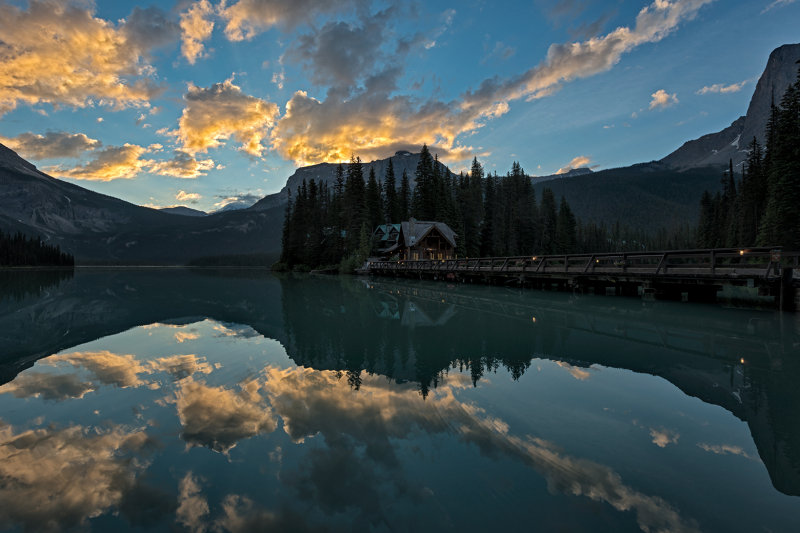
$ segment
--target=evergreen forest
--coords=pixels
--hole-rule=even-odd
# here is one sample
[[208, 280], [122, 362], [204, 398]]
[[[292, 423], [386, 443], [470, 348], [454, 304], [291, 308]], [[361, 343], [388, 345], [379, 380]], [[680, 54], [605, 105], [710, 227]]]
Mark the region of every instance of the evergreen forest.
[[39, 238], [31, 238], [20, 233], [12, 235], [0, 231], [0, 267], [33, 266], [74, 266], [74, 259], [72, 255], [62, 252], [59, 247], [46, 244]]
[[797, 80], [772, 107], [763, 148], [755, 137], [748, 145], [748, 155], [738, 180], [732, 162], [722, 176], [722, 191], [713, 195], [707, 191], [701, 196], [698, 226], [685, 225], [648, 231], [630, 227], [619, 221], [610, 226], [577, 219], [565, 197], [557, 198], [550, 188], [542, 189], [538, 199], [531, 178], [516, 161], [504, 176], [487, 173], [476, 157], [469, 172], [455, 175], [423, 145], [413, 181], [406, 173], [396, 176], [390, 159], [380, 181], [372, 169], [366, 177], [360, 158], [353, 156], [349, 164], [338, 166], [332, 191], [325, 182], [304, 181], [289, 200], [282, 232], [282, 254], [276, 270], [336, 269], [345, 272], [354, 271], [373, 251], [372, 232], [381, 224], [398, 223], [413, 217], [419, 220], [446, 222], [457, 234], [457, 257], [484, 257], [753, 246], [782, 246], [788, 249], [800, 249], [800, 71]]
[[773, 100], [762, 147], [755, 137], [748, 144], [748, 157], [742, 167], [741, 177], [737, 180], [732, 162], [723, 177], [723, 190], [712, 196], [707, 190], [702, 196], [697, 234], [698, 246], [704, 248], [721, 247], [778, 246], [794, 250], [800, 249], [800, 69], [796, 81], [786, 91], [777, 106]]

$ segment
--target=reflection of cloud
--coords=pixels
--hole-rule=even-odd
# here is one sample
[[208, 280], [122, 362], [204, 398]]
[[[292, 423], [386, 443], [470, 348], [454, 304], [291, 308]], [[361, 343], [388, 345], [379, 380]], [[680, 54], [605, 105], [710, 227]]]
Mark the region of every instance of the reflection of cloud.
[[[393, 385], [376, 376], [365, 376], [357, 394], [339, 384], [336, 373], [300, 368], [283, 370], [267, 367], [264, 387], [276, 412], [283, 420], [285, 430], [296, 443], [312, 435], [323, 435], [333, 457], [359, 446], [365, 446], [365, 459], [390, 469], [397, 463], [391, 439], [401, 438], [418, 429], [430, 434], [453, 432], [463, 441], [475, 445], [484, 453], [504, 455], [531, 467], [544, 476], [551, 491], [580, 496], [607, 503], [619, 511], [634, 511], [640, 527], [645, 531], [696, 531], [695, 525], [682, 520], [677, 511], [661, 498], [643, 494], [626, 485], [618, 474], [608, 467], [591, 461], [566, 455], [546, 441], [531, 437], [522, 438], [509, 434], [507, 424], [501, 420], [490, 418], [478, 407], [457, 400], [451, 387], [445, 383], [434, 391], [432, 401], [425, 402], [413, 387]], [[337, 495], [339, 508], [352, 504], [348, 496], [363, 506], [369, 505], [369, 495], [357, 490], [349, 495], [341, 484]], [[313, 463], [306, 482], [317, 483], [316, 490], [310, 494], [322, 494], [324, 487], [321, 483], [324, 476], [313, 476]], [[403, 484], [401, 472], [394, 472], [393, 483]], [[301, 494], [309, 494], [305, 487]]]
[[271, 412], [258, 392], [259, 386], [255, 381], [244, 383], [239, 393], [222, 387], [213, 387], [188, 379], [183, 382], [177, 393], [177, 409], [183, 428], [182, 438], [189, 444], [204, 446], [218, 452], [226, 452], [236, 445], [237, 441], [263, 433], [273, 432], [277, 425]]
[[591, 375], [589, 372], [579, 367], [574, 366], [568, 363], [560, 361], [556, 361], [556, 364], [560, 367], [565, 369], [576, 379], [582, 381], [588, 379]]
[[179, 487], [179, 504], [176, 513], [176, 522], [182, 525], [193, 532], [202, 532], [206, 530], [205, 518], [209, 513], [209, 507], [205, 498], [201, 495], [200, 480], [193, 476], [189, 471], [180, 482]]
[[16, 523], [31, 531], [61, 530], [81, 525], [89, 518], [101, 515], [110, 507], [118, 504], [134, 484], [136, 471], [144, 464], [127, 456], [143, 449], [149, 440], [144, 431], [126, 431], [119, 427], [100, 432], [76, 426], [60, 430], [49, 428], [14, 433], [13, 427], [0, 423], [0, 525], [5, 526]]
[[215, 522], [216, 529], [233, 533], [244, 533], [266, 531], [290, 531], [300, 533], [313, 531], [317, 532], [329, 530], [325, 527], [310, 527], [303, 516], [284, 508], [279, 512], [272, 512], [258, 508], [249, 498], [233, 494], [228, 496], [222, 501], [223, 516]]
[[227, 325], [221, 324], [217, 324], [212, 328], [219, 333], [217, 336], [226, 337], [249, 338], [253, 338], [261, 335], [251, 327], [246, 325], [232, 324]]
[[57, 374], [29, 371], [20, 374], [12, 381], [0, 387], [0, 393], [10, 393], [19, 398], [40, 397], [46, 400], [54, 400], [58, 401], [73, 398], [81, 398], [88, 392], [96, 389], [91, 383], [81, 381], [75, 374]]
[[744, 451], [740, 446], [725, 444], [719, 445], [715, 445], [704, 443], [699, 443], [696, 445], [705, 451], [721, 455], [731, 454], [734, 455], [738, 455], [750, 459], [757, 460]]
[[676, 444], [681, 435], [675, 431], [663, 428], [658, 429], [654, 428], [650, 428], [649, 433], [652, 438], [652, 442], [662, 449], [669, 444]]
[[187, 354], [183, 355], [175, 355], [158, 359], [153, 363], [153, 367], [160, 371], [164, 371], [172, 375], [174, 379], [179, 380], [187, 377], [199, 372], [205, 374], [209, 374], [212, 370], [211, 365], [205, 361], [205, 358], [199, 358], [194, 354]]
[[85, 368], [98, 380], [103, 383], [120, 387], [134, 387], [146, 384], [139, 378], [139, 374], [150, 374], [151, 370], [137, 360], [135, 356], [130, 354], [121, 355], [105, 350], [96, 352], [78, 352], [56, 355], [45, 360], [46, 364], [56, 364], [60, 362], [66, 362], [73, 366]]
[[188, 340], [196, 340], [201, 336], [197, 333], [191, 332], [187, 332], [179, 331], [174, 334], [175, 341], [179, 343], [182, 343]]

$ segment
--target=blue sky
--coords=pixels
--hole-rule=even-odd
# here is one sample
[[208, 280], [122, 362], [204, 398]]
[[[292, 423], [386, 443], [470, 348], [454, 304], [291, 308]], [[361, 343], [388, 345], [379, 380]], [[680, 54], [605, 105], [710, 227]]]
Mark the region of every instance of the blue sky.
[[427, 143], [457, 172], [475, 156], [502, 175], [516, 159], [529, 174], [546, 175], [574, 166], [608, 168], [661, 158], [689, 139], [724, 128], [743, 113], [772, 48], [799, 40], [800, 2], [793, 0], [625, 0], [431, 1], [422, 3], [361, 0], [212, 0], [148, 3], [116, 1], [0, 1], [0, 57], [0, 140], [54, 176], [139, 204], [155, 206], [186, 205], [210, 211], [238, 198], [251, 200], [279, 190], [297, 165], [349, 159], [351, 153], [370, 161]]

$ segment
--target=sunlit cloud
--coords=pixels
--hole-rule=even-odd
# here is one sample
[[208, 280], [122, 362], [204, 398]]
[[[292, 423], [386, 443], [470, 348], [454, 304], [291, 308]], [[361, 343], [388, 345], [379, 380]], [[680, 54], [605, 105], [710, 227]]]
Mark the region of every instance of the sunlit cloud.
[[716, 93], [721, 94], [735, 93], [740, 91], [748, 82], [748, 80], [745, 80], [738, 83], [734, 83], [729, 85], [720, 84], [716, 84], [709, 86], [705, 86], [696, 92], [699, 95], [703, 95]]
[[559, 168], [556, 172], [557, 175], [559, 175], [567, 173], [574, 169], [586, 167], [590, 164], [591, 160], [588, 156], [577, 156], [570, 161], [566, 166]]
[[31, 133], [23, 133], [12, 138], [0, 136], [0, 142], [19, 153], [22, 157], [36, 160], [56, 158], [77, 158], [86, 152], [101, 147], [103, 142], [91, 138], [81, 133], [71, 133], [59, 131], [48, 131], [43, 135]]
[[194, 204], [198, 203], [201, 198], [202, 200], [202, 196], [198, 193], [188, 192], [182, 190], [178, 190], [180, 191], [175, 195], [175, 199], [179, 202], [182, 202]]
[[144, 431], [125, 429], [116, 425], [105, 430], [75, 426], [64, 429], [37, 429], [17, 432], [12, 426], [5, 425], [0, 421], [0, 496], [0, 525], [21, 524], [26, 531], [57, 531], [86, 525], [87, 519], [99, 516], [119, 504], [134, 485], [137, 473], [147, 465], [144, 461], [131, 459], [131, 455], [143, 450], [150, 441]]
[[291, 29], [301, 23], [313, 21], [318, 15], [345, 11], [351, 9], [358, 4], [360, 0], [330, 0], [323, 2], [315, 0], [239, 0], [227, 5], [223, 1], [219, 11], [221, 17], [226, 21], [225, 34], [231, 41], [238, 41], [250, 39], [259, 33], [274, 27]]
[[362, 89], [328, 92], [324, 100], [316, 99], [304, 91], [296, 91], [285, 107], [285, 111], [272, 131], [272, 147], [282, 156], [300, 165], [345, 160], [354, 152], [365, 159], [385, 157], [400, 149], [418, 149], [423, 142], [434, 147], [444, 161], [458, 161], [469, 158], [474, 149], [461, 143], [460, 138], [483, 127], [487, 121], [506, 114], [514, 100], [542, 98], [555, 92], [564, 83], [598, 74], [609, 70], [620, 61], [623, 55], [644, 44], [658, 42], [676, 30], [682, 22], [692, 19], [702, 7], [713, 0], [657, 0], [639, 12], [633, 27], [620, 27], [605, 35], [578, 42], [551, 45], [544, 61], [524, 73], [505, 79], [496, 77], [485, 80], [475, 89], [466, 92], [454, 101], [421, 100], [409, 96], [395, 94], [402, 68], [389, 68], [364, 80]]
[[675, 93], [671, 94], [662, 89], [660, 89], [651, 95], [651, 100], [649, 104], [649, 110], [664, 109], [678, 103], [679, 101]]
[[265, 148], [261, 143], [274, 122], [278, 109], [275, 104], [243, 93], [240, 87], [234, 85], [232, 78], [206, 88], [189, 85], [188, 92], [184, 95], [185, 105], [179, 124], [178, 130], [170, 133], [177, 138], [183, 151], [192, 156], [198, 153], [206, 153], [208, 149], [220, 146], [231, 137], [241, 145], [239, 149], [253, 156], [260, 156]]
[[65, 2], [54, 0], [30, 0], [26, 11], [8, 3], [0, 3], [0, 33], [3, 45], [0, 49], [0, 115], [16, 108], [19, 103], [30, 105], [46, 103], [56, 106], [84, 107], [100, 104], [118, 109], [134, 106], [146, 106], [160, 91], [153, 78], [154, 68], [146, 61], [150, 50], [172, 38], [174, 30], [158, 8], [135, 9], [127, 21], [123, 20], [116, 25], [94, 16], [94, 9], [89, 2]]
[[109, 146], [97, 152], [95, 158], [85, 164], [70, 168], [59, 166], [45, 168], [44, 171], [56, 177], [60, 177], [94, 181], [111, 181], [117, 179], [130, 179], [135, 177], [149, 166], [150, 161], [140, 158], [149, 151], [141, 146], [126, 143], [122, 146]]
[[184, 12], [180, 16], [181, 40], [181, 52], [189, 64], [194, 64], [198, 58], [204, 57], [205, 53], [205, 48], [203, 43], [210, 38], [214, 28], [214, 22], [212, 18], [214, 14], [214, 9], [208, 0], [201, 0], [194, 3]]
[[117, 354], [104, 350], [95, 352], [75, 352], [56, 355], [44, 360], [44, 364], [53, 365], [61, 363], [66, 363], [76, 367], [83, 368], [90, 372], [94, 378], [104, 384], [116, 386], [122, 388], [142, 386], [146, 383], [139, 376], [149, 374], [152, 370], [139, 361], [133, 354]]
[[203, 159], [197, 159], [193, 156], [181, 150], [175, 150], [172, 159], [159, 161], [148, 161], [146, 167], [147, 171], [154, 174], [171, 177], [185, 179], [193, 179], [207, 174], [207, 172], [215, 168], [215, 163], [211, 158]]

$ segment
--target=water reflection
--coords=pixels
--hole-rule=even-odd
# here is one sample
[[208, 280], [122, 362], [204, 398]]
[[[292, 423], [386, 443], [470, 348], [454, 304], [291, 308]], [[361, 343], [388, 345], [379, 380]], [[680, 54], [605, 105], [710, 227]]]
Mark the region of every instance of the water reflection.
[[[82, 272], [13, 307], [0, 307], [0, 331], [28, 331], [38, 324], [37, 335], [0, 336], [0, 478], [0, 526], [16, 525], [35, 530], [90, 524], [100, 529], [119, 529], [121, 516], [132, 526], [197, 530], [391, 530], [513, 527], [524, 513], [537, 515], [541, 528], [687, 531], [756, 526], [778, 529], [800, 517], [800, 508], [769, 492], [753, 511], [714, 494], [742, 498], [732, 487], [744, 481], [757, 487], [765, 466], [772, 484], [785, 494], [800, 495], [800, 430], [796, 423], [800, 395], [794, 385], [800, 374], [797, 324], [768, 313], [621, 299], [437, 284], [244, 275], [233, 277], [182, 272]], [[722, 407], [747, 423], [754, 442], [738, 437], [728, 414], [705, 404]], [[48, 501], [39, 514], [17, 502]], [[470, 513], [477, 508], [494, 509], [503, 516]], [[46, 485], [48, 469], [57, 481]], [[84, 467], [87, 479], [74, 479]]]

